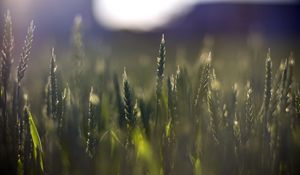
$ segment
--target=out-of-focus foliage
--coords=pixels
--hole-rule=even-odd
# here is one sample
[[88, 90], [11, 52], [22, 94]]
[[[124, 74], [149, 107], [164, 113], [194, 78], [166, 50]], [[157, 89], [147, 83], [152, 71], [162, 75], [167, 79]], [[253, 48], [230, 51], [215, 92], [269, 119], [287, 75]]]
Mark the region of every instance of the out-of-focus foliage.
[[[71, 69], [64, 69], [54, 51], [48, 55], [50, 62], [49, 70], [39, 73], [45, 75], [44, 88], [29, 89], [30, 94], [43, 94], [38, 101], [32, 101], [23, 91], [26, 87], [21, 83], [29, 63], [30, 52], [33, 39], [34, 25], [30, 24], [18, 67], [15, 74], [11, 74], [12, 52], [13, 46], [12, 23], [9, 11], [5, 16], [3, 42], [1, 46], [0, 137], [0, 173], [5, 174], [118, 174], [135, 175], [146, 174], [157, 175], [161, 174], [168, 175], [184, 174], [209, 175], [229, 174], [234, 175], [256, 174], [293, 175], [299, 174], [300, 132], [300, 100], [299, 87], [294, 73], [295, 61], [293, 54], [283, 61], [277, 69], [273, 64], [271, 51], [266, 54], [265, 70], [258, 70], [259, 76], [253, 70], [243, 84], [233, 83], [229, 85], [217, 76], [214, 66], [214, 55], [207, 48], [203, 49], [199, 60], [193, 65], [186, 63], [170, 69], [167, 57], [168, 44], [163, 35], [159, 47], [157, 63], [153, 62], [156, 67], [151, 75], [137, 75], [153, 79], [153, 86], [143, 91], [137, 85], [133, 78], [138, 73], [124, 68], [122, 80], [119, 72], [112, 71], [109, 60], [100, 60], [90, 59], [82, 41], [80, 16], [75, 18], [72, 46], [73, 45]], [[264, 79], [264, 89], [258, 89], [255, 84]], [[137, 63], [131, 61], [131, 67], [140, 67]], [[170, 75], [167, 70], [177, 70]], [[255, 61], [252, 66], [259, 66]], [[225, 73], [228, 68], [223, 67]]]

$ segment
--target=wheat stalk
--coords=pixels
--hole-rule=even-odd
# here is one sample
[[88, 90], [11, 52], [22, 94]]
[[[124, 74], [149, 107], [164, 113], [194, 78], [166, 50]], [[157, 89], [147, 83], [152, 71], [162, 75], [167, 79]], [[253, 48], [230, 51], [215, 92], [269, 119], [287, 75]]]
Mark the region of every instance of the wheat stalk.
[[1, 89], [1, 104], [2, 114], [1, 121], [2, 125], [4, 142], [8, 141], [7, 140], [6, 136], [7, 136], [6, 130], [7, 130], [8, 119], [7, 112], [7, 103], [8, 89], [10, 76], [11, 66], [13, 62], [13, 57], [12, 53], [14, 46], [14, 38], [12, 34], [12, 21], [10, 13], [8, 10], [4, 16], [4, 29], [2, 46], [1, 55], [0, 53], [1, 59]]
[[272, 91], [271, 93], [272, 85], [272, 62], [270, 54], [270, 48], [269, 50], [266, 58], [265, 67], [265, 82], [264, 93], [264, 97], [262, 109], [261, 111], [263, 112], [262, 115], [262, 120], [263, 134], [263, 138], [266, 143], [269, 143], [269, 135], [268, 126], [267, 126], [269, 118], [271, 117], [269, 114], [269, 110], [271, 98]]
[[161, 94], [162, 92], [162, 86], [164, 75], [165, 66], [166, 58], [166, 54], [165, 39], [163, 34], [162, 37], [159, 50], [159, 56], [157, 58], [157, 68], [156, 85], [156, 93], [158, 104], [160, 103]]
[[241, 136], [241, 140], [242, 144], [246, 144], [246, 143], [249, 139], [251, 135], [254, 123], [254, 113], [253, 96], [253, 90], [250, 84], [250, 82], [248, 82], [246, 88], [246, 89], [245, 107], [244, 108], [245, 112], [244, 116], [241, 116]]
[[174, 123], [175, 121], [176, 115], [175, 117], [176, 111], [176, 82], [174, 77], [173, 74], [170, 78], [169, 76], [167, 80], [168, 98], [168, 106], [169, 120], [172, 120]]
[[211, 68], [211, 53], [210, 51], [207, 57], [204, 61], [204, 66], [202, 70], [199, 87], [198, 87], [196, 96], [194, 105], [197, 107], [201, 104], [202, 100], [205, 96], [206, 95], [209, 83]]
[[217, 80], [213, 69], [213, 72], [211, 76], [211, 79], [208, 86], [207, 99], [208, 111], [210, 115], [210, 129], [212, 130], [212, 134], [216, 142], [219, 143], [221, 139], [220, 136], [220, 128], [221, 120], [220, 122], [221, 117], [220, 112], [221, 114], [220, 107], [219, 90], [220, 86], [218, 80]]
[[49, 108], [51, 112], [51, 117], [54, 119], [56, 119], [57, 115], [57, 109], [59, 101], [58, 100], [58, 96], [57, 81], [57, 77], [56, 73], [57, 69], [56, 61], [56, 57], [54, 47], [52, 50], [50, 65], [49, 85], [49, 92], [48, 90], [49, 96], [51, 101], [50, 105], [51, 104]]
[[26, 70], [28, 66], [28, 62], [30, 57], [30, 55], [33, 39], [33, 35], [35, 28], [33, 21], [29, 25], [28, 29], [25, 41], [24, 40], [24, 45], [22, 50], [21, 57], [19, 64], [17, 68], [17, 75], [16, 82], [14, 83], [13, 104], [12, 110], [13, 112], [12, 123], [11, 125], [12, 131], [11, 131], [14, 135], [14, 139], [16, 143], [17, 146], [18, 144], [18, 151], [19, 160], [22, 153], [21, 147], [22, 147], [23, 140], [23, 136], [24, 130], [23, 132], [24, 124], [24, 118], [21, 117], [22, 113], [21, 109], [21, 102], [22, 104], [21, 97], [21, 91], [20, 93], [21, 87], [21, 81], [23, 78]]
[[8, 10], [4, 16], [4, 25], [3, 29], [4, 29], [2, 46], [1, 55], [1, 70], [2, 70], [1, 74], [2, 82], [1, 82], [4, 89], [5, 92], [7, 88], [10, 75], [11, 64], [13, 63], [13, 58], [12, 51], [14, 47], [14, 38], [12, 34], [12, 19], [9, 11]]
[[282, 112], [284, 112], [286, 108], [287, 99], [288, 85], [288, 80], [289, 64], [289, 60], [287, 57], [284, 64], [284, 68], [282, 73], [280, 89], [280, 99], [279, 108], [280, 106], [279, 110]]
[[124, 107], [125, 115], [127, 126], [127, 127], [132, 128], [134, 128], [136, 120], [134, 114], [133, 98], [130, 86], [128, 80], [126, 70], [126, 68], [124, 68], [123, 77], [123, 95]]
[[25, 41], [24, 40], [24, 45], [22, 50], [21, 57], [19, 64], [17, 68], [17, 82], [20, 83], [24, 76], [24, 74], [28, 66], [28, 63], [30, 56], [33, 40], [34, 34], [34, 32], [36, 28], [33, 21], [31, 21], [30, 26], [29, 25], [28, 29]]
[[93, 88], [92, 86], [91, 88], [89, 98], [89, 110], [88, 125], [87, 142], [86, 141], [87, 146], [86, 147], [86, 151], [91, 158], [92, 158], [95, 156], [96, 150], [96, 127], [95, 110], [96, 106], [99, 104], [99, 100], [98, 96], [94, 93]]
[[150, 135], [150, 123], [149, 118], [150, 120], [149, 112], [150, 112], [144, 100], [142, 99], [140, 99], [139, 102], [139, 106], [141, 114], [141, 118], [143, 126], [143, 127], [145, 131], [146, 136], [149, 137]]
[[164, 34], [163, 34], [161, 39], [159, 51], [159, 55], [157, 58], [157, 66], [156, 83], [156, 113], [155, 124], [156, 128], [159, 123], [159, 117], [161, 110], [161, 105], [162, 91], [164, 75], [166, 58], [166, 52], [165, 39]]
[[120, 91], [120, 87], [117, 75], [115, 73], [114, 75], [114, 88], [116, 96], [116, 103], [118, 108], [119, 116], [119, 126], [120, 128], [124, 128], [125, 126], [126, 121], [125, 114], [124, 105], [121, 95]]

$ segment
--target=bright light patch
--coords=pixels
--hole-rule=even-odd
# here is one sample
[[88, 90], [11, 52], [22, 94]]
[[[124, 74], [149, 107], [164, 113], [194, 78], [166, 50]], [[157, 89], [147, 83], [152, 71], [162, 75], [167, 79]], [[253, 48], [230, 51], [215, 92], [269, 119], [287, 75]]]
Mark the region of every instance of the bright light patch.
[[109, 28], [114, 29], [122, 29], [137, 30], [148, 31], [158, 27], [164, 26], [173, 19], [189, 11], [193, 5], [200, 3], [222, 2], [226, 2], [255, 3], [292, 3], [297, 1], [295, 0], [93, 0], [93, 4], [92, 4], [94, 16], [99, 23]]
[[110, 28], [119, 29], [147, 30], [162, 26], [167, 23], [173, 18], [179, 15], [181, 15], [189, 9], [189, 6], [185, 2], [188, 0], [93, 0], [93, 10], [96, 20], [105, 26]]

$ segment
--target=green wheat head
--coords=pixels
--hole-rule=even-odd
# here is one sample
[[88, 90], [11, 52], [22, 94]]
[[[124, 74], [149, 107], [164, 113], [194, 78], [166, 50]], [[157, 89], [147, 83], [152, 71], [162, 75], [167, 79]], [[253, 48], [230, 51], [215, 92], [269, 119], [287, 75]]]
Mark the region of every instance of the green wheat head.
[[97, 128], [95, 116], [96, 110], [96, 106], [99, 105], [99, 98], [94, 92], [93, 87], [91, 87], [89, 98], [89, 110], [88, 125], [87, 142], [86, 140], [87, 145], [86, 147], [86, 151], [91, 158], [92, 158], [95, 156], [96, 152], [96, 148], [97, 142], [96, 138], [97, 134], [96, 135]]
[[208, 90], [209, 80], [210, 80], [211, 68], [211, 54], [210, 52], [205, 60], [204, 59], [203, 68], [201, 74], [199, 83], [200, 83], [197, 89], [197, 92], [195, 100], [195, 106], [197, 107], [202, 101], [204, 97], [205, 97]]
[[57, 77], [56, 73], [57, 69], [56, 61], [56, 57], [54, 47], [52, 50], [50, 65], [49, 85], [48, 90], [50, 103], [50, 107], [49, 108], [51, 112], [51, 117], [54, 119], [56, 119], [57, 115], [57, 110], [59, 101], [58, 100]]
[[13, 53], [12, 53], [14, 46], [14, 38], [12, 32], [12, 19], [9, 11], [8, 10], [4, 16], [4, 25], [3, 29], [4, 29], [2, 46], [1, 55], [1, 74], [2, 82], [1, 82], [5, 89], [6, 88], [7, 88], [10, 75], [11, 66], [13, 62]]
[[125, 113], [123, 100], [121, 94], [120, 87], [117, 75], [115, 73], [114, 76], [114, 88], [116, 96], [116, 104], [118, 108], [119, 116], [118, 120], [119, 124], [120, 129], [121, 128], [124, 128], [126, 123], [126, 120]]
[[19, 82], [23, 79], [24, 75], [25, 72], [28, 66], [28, 62], [30, 58], [32, 44], [33, 42], [34, 32], [36, 27], [35, 26], [33, 22], [34, 21], [31, 21], [30, 26], [29, 25], [28, 29], [25, 41], [24, 40], [24, 45], [22, 50], [21, 57], [19, 64], [17, 68], [17, 81]]
[[127, 125], [130, 128], [134, 128], [136, 121], [134, 114], [133, 97], [132, 91], [129, 84], [127, 76], [126, 68], [124, 68], [123, 77], [123, 97], [124, 105], [125, 117]]
[[165, 39], [163, 34], [162, 37], [159, 50], [159, 56], [157, 58], [157, 68], [156, 85], [156, 91], [157, 103], [160, 103], [162, 92], [162, 88], [163, 84], [164, 74], [166, 58], [166, 52]]

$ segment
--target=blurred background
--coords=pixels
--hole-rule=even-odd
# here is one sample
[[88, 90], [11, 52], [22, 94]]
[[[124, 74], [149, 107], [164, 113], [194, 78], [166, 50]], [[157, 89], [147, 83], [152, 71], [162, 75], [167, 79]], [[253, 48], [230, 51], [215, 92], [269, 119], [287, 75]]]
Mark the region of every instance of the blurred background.
[[[119, 171], [119, 163], [130, 171], [131, 167], [127, 168], [124, 162], [143, 170], [143, 163], [135, 165], [131, 162], [132, 158], [123, 148], [113, 132], [117, 123], [118, 109], [123, 113], [124, 106], [116, 102], [128, 100], [118, 98], [113, 82], [113, 74], [117, 75], [117, 82], [121, 82], [123, 69], [126, 66], [130, 87], [133, 87], [133, 99], [140, 98], [146, 102], [145, 112], [150, 124], [154, 126], [154, 115], [158, 118], [160, 109], [154, 107], [156, 99], [155, 95], [157, 59], [162, 33], [165, 37], [167, 51], [165, 78], [176, 72], [177, 65], [181, 66], [183, 74], [182, 92], [175, 96], [176, 106], [178, 101], [178, 121], [185, 121], [180, 125], [176, 124], [174, 128], [179, 131], [178, 152], [165, 156], [167, 162], [174, 155], [179, 156], [174, 172], [181, 174], [191, 171], [189, 160], [200, 170], [203, 163], [187, 147], [198, 149], [199, 140], [209, 141], [203, 149], [209, 159], [202, 159], [208, 162], [208, 172], [214, 169], [222, 168], [238, 172], [235, 164], [237, 160], [244, 165], [249, 165], [234, 156], [237, 147], [231, 146], [236, 142], [234, 129], [239, 127], [237, 116], [244, 112], [245, 85], [250, 81], [254, 94], [254, 114], [258, 113], [264, 93], [265, 63], [267, 52], [270, 47], [273, 64], [273, 78], [279, 68], [280, 62], [293, 53], [295, 60], [295, 72], [298, 84], [300, 79], [300, 3], [296, 0], [0, 0], [0, 51], [2, 46], [3, 20], [5, 11], [10, 10], [13, 23], [13, 33], [15, 40], [15, 47], [13, 51], [14, 64], [11, 79], [15, 78], [16, 67], [19, 62], [28, 25], [33, 19], [36, 27], [30, 60], [22, 86], [25, 96], [36, 119], [45, 152], [45, 166], [51, 174], [69, 174], [56, 172], [68, 172], [72, 174], [97, 174], [90, 172], [97, 171], [102, 172]], [[276, 133], [267, 144], [277, 146], [273, 154], [264, 154], [260, 162], [259, 155], [265, 151], [265, 145], [261, 146], [263, 151], [259, 149], [261, 135], [253, 139], [253, 144], [248, 144], [250, 152], [241, 156], [248, 156], [254, 164], [248, 166], [256, 172], [264, 172], [260, 168], [278, 159], [288, 162], [291, 155], [297, 155], [299, 143], [293, 144], [289, 140], [292, 135], [296, 143], [299, 134], [298, 129], [294, 134], [287, 124], [289, 114], [284, 119], [275, 117], [274, 123], [279, 123], [280, 129], [265, 124], [264, 132]], [[191, 106], [200, 83], [199, 76], [200, 61], [205, 61], [210, 50], [212, 55], [212, 65], [219, 81], [212, 81], [216, 86], [208, 97], [218, 100], [208, 100], [209, 111], [198, 114], [198, 109]], [[91, 120], [94, 111], [98, 127], [95, 135], [101, 140], [105, 137], [104, 142], [100, 144], [98, 157], [93, 161], [86, 159], [84, 146], [91, 144], [87, 138], [94, 132]], [[59, 93], [47, 92], [54, 84], [48, 85], [50, 67], [51, 51], [54, 46], [57, 57], [57, 88]], [[216, 145], [215, 139], [206, 139], [205, 132], [196, 132], [192, 128], [203, 121], [215, 127], [206, 133], [225, 132], [220, 135], [221, 139]], [[63, 89], [70, 86], [72, 99], [67, 98], [65, 119], [52, 121], [65, 106], [62, 102], [53, 103], [54, 96], [64, 96]], [[295, 99], [293, 95], [276, 97], [288, 91], [280, 89], [282, 91], [271, 101], [275, 111], [275, 102], [279, 101], [280, 106], [291, 104], [285, 100]], [[160, 139], [153, 138], [152, 147], [164, 150], [170, 141], [160, 145]], [[130, 131], [119, 135], [124, 138], [126, 148], [131, 148]], [[172, 137], [171, 131], [173, 127], [169, 121], [162, 138]], [[217, 130], [219, 126], [209, 119], [222, 115], [222, 127]], [[294, 112], [293, 108], [283, 107], [278, 115]], [[56, 135], [56, 128], [62, 121], [65, 132]], [[82, 43], [79, 36], [80, 32], [73, 32], [82, 20]], [[167, 91], [163, 90], [163, 106], [174, 105], [167, 102]], [[162, 114], [171, 112], [177, 110], [177, 106], [161, 110]], [[240, 109], [235, 113], [236, 104], [235, 93], [239, 93], [238, 98]], [[222, 90], [220, 103], [217, 97], [217, 86]], [[281, 171], [287, 171], [288, 165], [279, 163]], [[149, 161], [151, 152], [146, 152], [146, 161], [153, 162], [153, 158]], [[147, 150], [146, 144], [141, 141], [141, 150]], [[94, 91], [89, 99], [89, 93], [92, 86]], [[264, 110], [267, 121], [269, 116], [268, 111]], [[246, 103], [250, 115], [252, 108]], [[10, 93], [13, 89], [12, 82], [9, 86]], [[161, 157], [162, 153], [158, 151], [156, 157]], [[186, 80], [184, 69], [189, 73]], [[216, 108], [216, 112], [210, 112], [211, 108]], [[211, 113], [214, 117], [203, 117]], [[117, 152], [112, 154], [115, 144]], [[232, 92], [233, 87], [237, 87], [237, 91]], [[215, 107], [220, 104], [220, 111]], [[154, 136], [157, 132], [155, 123]], [[115, 173], [97, 173], [101, 174], [117, 174]], [[53, 110], [53, 106], [61, 108]], [[164, 123], [160, 127], [164, 131]], [[294, 169], [299, 166], [292, 164]], [[272, 158], [266, 160], [264, 156]]]
[[[134, 81], [142, 87], [147, 87], [154, 79], [155, 65], [161, 34], [165, 33], [167, 44], [167, 72], [174, 72], [177, 64], [188, 64], [193, 65], [203, 51], [211, 50], [213, 55], [213, 62], [218, 76], [230, 87], [235, 82], [244, 82], [251, 78], [248, 73], [254, 70], [264, 71], [264, 63], [266, 52], [270, 47], [275, 69], [279, 64], [279, 60], [288, 57], [290, 52], [294, 53], [297, 69], [300, 52], [300, 6], [298, 0], [189, 0], [103, 0], [0, 0], [0, 14], [4, 14], [5, 10], [10, 9], [13, 18], [14, 32], [16, 44], [15, 57], [19, 55], [18, 51], [22, 46], [28, 24], [33, 19], [37, 27], [30, 66], [29, 74], [34, 74], [39, 79], [43, 79], [43, 75], [36, 75], [36, 71], [47, 73], [51, 47], [55, 47], [58, 55], [58, 61], [64, 69], [64, 58], [71, 57], [70, 46], [73, 20], [76, 15], [82, 15], [83, 25], [82, 29], [85, 51], [88, 59], [108, 59], [112, 61], [112, 67], [120, 74], [124, 66], [128, 67], [129, 72], [139, 72], [132, 75]], [[3, 27], [3, 19], [0, 19], [1, 31]], [[149, 81], [143, 78], [149, 75]], [[261, 83], [257, 82], [259, 88]], [[29, 82], [34, 81], [30, 78]]]

